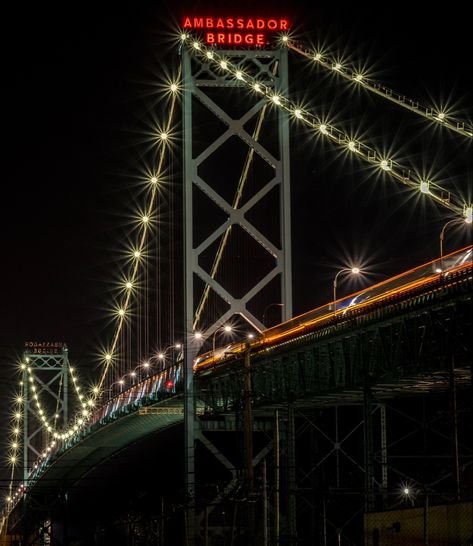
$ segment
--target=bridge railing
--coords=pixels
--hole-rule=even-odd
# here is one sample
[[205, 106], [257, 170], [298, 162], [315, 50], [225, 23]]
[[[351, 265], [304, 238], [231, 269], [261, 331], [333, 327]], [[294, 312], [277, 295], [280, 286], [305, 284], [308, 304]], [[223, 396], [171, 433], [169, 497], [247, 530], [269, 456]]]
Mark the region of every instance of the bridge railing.
[[351, 308], [371, 303], [379, 299], [383, 299], [428, 283], [430, 280], [447, 276], [466, 263], [471, 263], [473, 256], [472, 252], [473, 247], [469, 246], [446, 256], [441, 259], [439, 258], [381, 282], [350, 295], [331, 302], [267, 330], [263, 334], [267, 340], [303, 325], [309, 325], [321, 318], [333, 315], [344, 315]]
[[182, 386], [182, 364], [178, 363], [162, 370], [112, 397], [97, 411], [92, 416], [88, 422], [88, 427], [92, 426], [96, 423], [115, 417], [121, 412], [127, 409], [130, 411], [148, 403], [160, 400], [164, 394], [166, 396], [175, 394], [181, 390]]
[[253, 351], [264, 348], [299, 335], [302, 331], [313, 328], [317, 325], [327, 324], [343, 317], [349, 312], [361, 311], [365, 307], [385, 301], [425, 286], [434, 281], [446, 279], [456, 271], [467, 266], [471, 266], [473, 259], [473, 247], [469, 246], [393, 277], [350, 295], [328, 303], [322, 306], [293, 318], [281, 324], [266, 330], [260, 336], [250, 343], [235, 343], [201, 355], [194, 362], [194, 371], [200, 371], [211, 367], [227, 359], [231, 355], [242, 358], [244, 351], [248, 348]]
[[173, 396], [181, 391], [183, 386], [182, 369], [182, 361], [163, 369], [126, 389], [109, 399], [101, 406], [95, 410], [88, 420], [86, 426], [78, 430], [76, 434], [58, 442], [55, 449], [50, 451], [46, 457], [41, 457], [34, 465], [29, 474], [28, 481], [29, 487], [36, 481], [52, 461], [96, 429], [126, 414], [132, 413], [142, 407]]

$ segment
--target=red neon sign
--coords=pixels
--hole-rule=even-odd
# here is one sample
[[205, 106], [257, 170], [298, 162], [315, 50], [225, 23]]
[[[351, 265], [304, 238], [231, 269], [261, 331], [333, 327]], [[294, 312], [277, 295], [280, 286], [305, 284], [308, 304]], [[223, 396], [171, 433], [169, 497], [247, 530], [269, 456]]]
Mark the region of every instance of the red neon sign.
[[289, 20], [282, 18], [226, 17], [185, 17], [182, 25], [184, 29], [204, 31], [205, 42], [210, 45], [223, 45], [262, 46], [266, 44], [266, 34], [289, 30]]

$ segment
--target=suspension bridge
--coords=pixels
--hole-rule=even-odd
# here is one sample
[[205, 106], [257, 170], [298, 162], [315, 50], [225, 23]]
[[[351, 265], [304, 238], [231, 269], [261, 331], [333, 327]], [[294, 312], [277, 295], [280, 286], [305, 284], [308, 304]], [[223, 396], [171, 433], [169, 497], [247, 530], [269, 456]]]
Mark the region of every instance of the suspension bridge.
[[[468, 122], [397, 93], [325, 52], [317, 51], [291, 38], [287, 20], [186, 18], [176, 46], [180, 62], [179, 74], [168, 86], [169, 99], [166, 117], [156, 134], [156, 160], [147, 177], [147, 191], [117, 299], [114, 332], [102, 350], [100, 374], [92, 385], [70, 363], [68, 349], [63, 343], [27, 343], [20, 366], [20, 391], [16, 394], [10, 445], [11, 481], [4, 508], [3, 533], [23, 544], [69, 544], [63, 508], [66, 493], [147, 437], [157, 444], [172, 428], [182, 430], [183, 472], [179, 518], [183, 536], [164, 538], [164, 508], [154, 543], [214, 544], [222, 543], [295, 544], [354, 544], [361, 536], [361, 516], [389, 508], [389, 484], [399, 478], [429, 492], [430, 499], [458, 501], [471, 499], [471, 446], [457, 417], [456, 400], [471, 390], [472, 246], [444, 254], [442, 230], [440, 255], [433, 261], [338, 299], [336, 275], [331, 302], [297, 317], [292, 316], [290, 172], [289, 136], [292, 131], [307, 131], [446, 212], [449, 223], [472, 227], [473, 207], [460, 193], [420, 174], [418, 169], [379, 151], [367, 139], [355, 137], [307, 105], [296, 103], [289, 94], [289, 53], [317, 65], [343, 80], [467, 142], [473, 140], [473, 127]], [[399, 442], [390, 444], [387, 437], [401, 435], [399, 419], [389, 429], [386, 414], [392, 411], [414, 421], [419, 418], [405, 409], [428, 394], [436, 401], [446, 397], [452, 403], [452, 434], [440, 429], [452, 461], [439, 477], [436, 455], [425, 455], [423, 474], [399, 458]], [[157, 213], [177, 135], [173, 131], [180, 110], [182, 117], [183, 189], [182, 276], [169, 266], [168, 276], [183, 282], [183, 289], [167, 304], [155, 297], [164, 281], [154, 257], [163, 258]], [[174, 341], [175, 331], [183, 331], [179, 340], [156, 352], [152, 331], [160, 328], [159, 321], [177, 305], [182, 311], [166, 334]], [[225, 477], [211, 497], [204, 490], [209, 478], [196, 445], [202, 445]], [[227, 146], [237, 140], [243, 147], [237, 168], [229, 169], [225, 188], [213, 162], [217, 156], [230, 163]], [[242, 447], [237, 461], [227, 441], [218, 440], [219, 435], [234, 436]], [[216, 521], [217, 508], [232, 506], [233, 522]], [[273, 212], [269, 227], [260, 211], [269, 206]], [[342, 495], [352, 496], [344, 509], [334, 506]], [[364, 273], [357, 266], [338, 271], [347, 275]], [[361, 434], [349, 453], [347, 444]], [[278, 32], [271, 40], [264, 33]], [[240, 42], [253, 48], [238, 49]]]

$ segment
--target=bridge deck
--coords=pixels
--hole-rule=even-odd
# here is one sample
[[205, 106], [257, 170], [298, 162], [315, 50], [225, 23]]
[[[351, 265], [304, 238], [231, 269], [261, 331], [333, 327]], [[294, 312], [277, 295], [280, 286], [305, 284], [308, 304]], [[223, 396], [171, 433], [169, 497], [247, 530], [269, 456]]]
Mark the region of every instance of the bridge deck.
[[[234, 413], [241, 405], [244, 391], [245, 357], [249, 351], [253, 406], [256, 412], [264, 413], [281, 405], [306, 407], [361, 403], [368, 387], [372, 396], [378, 398], [430, 391], [435, 388], [448, 388], [449, 373], [453, 363], [455, 380], [458, 385], [471, 382], [473, 273], [471, 260], [447, 276], [437, 275], [385, 299], [377, 299], [358, 307], [349, 305], [336, 315], [324, 315], [322, 320], [300, 321], [287, 336], [283, 325], [277, 327], [279, 334], [271, 337], [271, 343], [237, 344], [237, 350], [210, 356], [211, 366], [196, 367], [196, 404], [208, 416]], [[75, 483], [99, 464], [140, 439], [183, 422], [181, 366], [167, 369], [120, 394], [94, 413], [87, 427], [65, 441], [30, 474], [27, 493], [34, 496], [49, 489]], [[14, 526], [21, 517], [18, 502], [10, 518], [10, 527]], [[173, 392], [166, 391], [163, 385], [172, 377]]]
[[242, 403], [245, 372], [244, 362], [246, 350], [250, 353], [253, 408], [261, 411], [283, 404], [304, 407], [359, 403], [363, 401], [364, 391], [368, 387], [372, 395], [379, 398], [426, 392], [436, 389], [447, 389], [452, 364], [457, 385], [471, 383], [473, 311], [473, 282], [472, 263], [470, 262], [447, 276], [434, 275], [425, 282], [396, 293], [388, 298], [370, 302], [366, 305], [350, 308], [337, 316], [333, 314], [324, 315], [321, 320], [300, 321], [296, 326], [290, 325], [291, 335], [287, 335], [283, 325], [276, 327], [280, 331], [269, 340], [247, 345], [241, 344], [235, 349], [231, 346], [219, 355], [207, 355], [200, 364], [197, 379], [207, 412], [214, 414], [235, 411]]

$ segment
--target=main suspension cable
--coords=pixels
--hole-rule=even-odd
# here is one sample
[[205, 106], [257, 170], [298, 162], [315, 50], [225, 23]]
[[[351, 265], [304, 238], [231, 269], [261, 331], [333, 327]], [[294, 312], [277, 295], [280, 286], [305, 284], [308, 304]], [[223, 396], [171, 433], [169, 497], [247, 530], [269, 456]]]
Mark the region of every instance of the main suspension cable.
[[287, 36], [283, 36], [282, 41], [289, 49], [316, 63], [320, 66], [338, 75], [353, 84], [357, 85], [390, 101], [401, 107], [406, 109], [461, 135], [469, 139], [473, 139], [473, 127], [470, 123], [457, 119], [443, 111], [424, 105], [418, 101], [413, 100], [369, 78], [363, 73], [352, 68], [348, 67], [325, 53], [315, 51], [303, 45], [292, 40]]
[[393, 159], [382, 155], [373, 148], [357, 139], [352, 138], [334, 125], [324, 121], [320, 116], [298, 106], [283, 94], [260, 82], [255, 78], [240, 69], [213, 49], [206, 46], [189, 34], [183, 34], [181, 38], [195, 54], [202, 56], [224, 72], [229, 73], [248, 88], [267, 99], [269, 103], [286, 111], [295, 119], [314, 130], [320, 135], [326, 137], [340, 148], [348, 151], [370, 165], [379, 169], [404, 185], [429, 197], [442, 206], [457, 214], [465, 217], [466, 221], [471, 221], [473, 214], [473, 208], [460, 197], [430, 180], [422, 178], [410, 169], [400, 164]]

